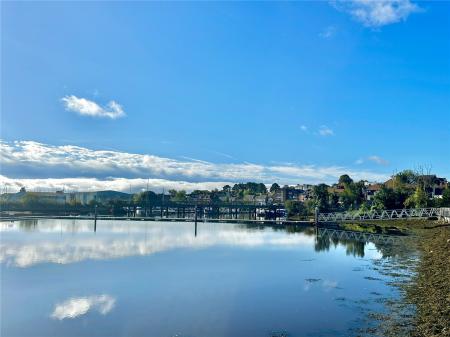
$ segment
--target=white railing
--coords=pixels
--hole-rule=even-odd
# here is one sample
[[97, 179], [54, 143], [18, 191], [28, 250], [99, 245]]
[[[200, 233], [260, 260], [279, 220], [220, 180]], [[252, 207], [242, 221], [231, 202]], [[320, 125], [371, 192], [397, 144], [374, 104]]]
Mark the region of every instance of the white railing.
[[406, 218], [425, 218], [436, 217], [441, 218], [450, 216], [450, 208], [414, 208], [410, 209], [379, 210], [363, 211], [353, 211], [341, 212], [323, 213], [319, 213], [317, 218], [318, 222], [331, 222], [359, 220], [390, 220]]

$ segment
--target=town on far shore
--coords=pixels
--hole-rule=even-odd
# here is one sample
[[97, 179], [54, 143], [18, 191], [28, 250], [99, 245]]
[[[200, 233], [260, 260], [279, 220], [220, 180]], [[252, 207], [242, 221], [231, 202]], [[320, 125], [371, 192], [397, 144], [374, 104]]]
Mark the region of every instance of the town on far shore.
[[189, 193], [183, 190], [169, 190], [158, 194], [148, 189], [137, 193], [127, 193], [116, 191], [101, 191], [79, 192], [59, 190], [51, 192], [35, 191], [28, 191], [24, 185], [19, 191], [13, 193], [3, 192], [0, 200], [2, 213], [39, 210], [41, 212], [91, 212], [94, 207], [98, 207], [103, 214], [120, 215], [148, 216], [148, 208], [176, 207], [197, 205], [223, 207], [238, 205], [250, 205], [264, 207], [276, 206], [281, 214], [290, 218], [312, 216], [317, 209], [321, 212], [342, 211], [362, 211], [378, 209], [392, 209], [438, 207], [450, 207], [450, 187], [447, 179], [433, 174], [420, 174], [412, 170], [405, 170], [395, 174], [386, 182], [372, 183], [364, 180], [355, 181], [347, 174], [342, 175], [337, 182], [331, 185], [323, 184], [302, 184], [281, 186], [277, 183], [269, 184], [251, 182], [226, 185], [220, 190], [194, 190]]

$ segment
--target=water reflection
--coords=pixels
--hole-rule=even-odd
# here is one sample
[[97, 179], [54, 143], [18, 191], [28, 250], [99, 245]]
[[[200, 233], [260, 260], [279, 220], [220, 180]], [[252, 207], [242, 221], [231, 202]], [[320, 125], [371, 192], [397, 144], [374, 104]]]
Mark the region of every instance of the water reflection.
[[114, 307], [116, 302], [115, 298], [109, 295], [104, 294], [102, 295], [97, 295], [85, 297], [71, 298], [61, 303], [56, 304], [53, 312], [50, 317], [54, 319], [62, 320], [65, 319], [72, 319], [84, 315], [90, 311], [98, 311], [100, 314], [105, 315], [109, 313]]
[[75, 224], [71, 221], [41, 221], [37, 227], [33, 224], [20, 222], [11, 224], [2, 224], [2, 231], [10, 233], [21, 231], [24, 227], [35, 234], [32, 240], [22, 236], [4, 236], [0, 248], [0, 261], [10, 266], [28, 267], [41, 263], [49, 263], [66, 264], [88, 260], [101, 260], [141, 255], [147, 255], [175, 249], [188, 248], [195, 249], [226, 245], [231, 246], [251, 247], [264, 246], [310, 246], [314, 241], [314, 237], [300, 232], [286, 236], [284, 231], [276, 231], [268, 227], [262, 230], [258, 230], [240, 225], [198, 223], [198, 232], [193, 235], [191, 224], [181, 223], [150, 223], [128, 222], [124, 223], [110, 222], [98, 222], [97, 235], [93, 233], [92, 224], [87, 221]]
[[357, 241], [346, 239], [340, 239], [335, 237], [331, 237], [326, 235], [324, 236], [317, 236], [315, 243], [315, 249], [317, 252], [324, 251], [329, 251], [331, 246], [336, 247], [339, 245], [345, 246], [346, 250], [346, 254], [358, 257], [364, 257], [364, 250], [366, 243], [364, 242]]
[[[397, 250], [387, 248], [386, 244], [371, 242], [375, 237], [359, 241], [351, 238], [351, 232], [320, 233], [313, 227], [287, 226], [289, 227], [199, 222], [196, 229], [194, 223], [123, 221], [98, 221], [96, 234], [93, 221], [83, 220], [40, 220], [36, 222], [0, 223], [0, 254], [2, 277], [2, 307], [2, 335], [27, 337], [42, 336], [56, 337], [105, 336], [242, 336], [251, 337], [268, 336], [271, 331], [283, 331], [290, 336], [355, 336], [348, 331], [356, 326], [355, 317], [361, 318], [364, 313], [357, 308], [374, 293], [387, 295], [390, 291], [379, 279], [385, 277], [369, 265], [380, 260], [381, 254], [395, 254]], [[370, 302], [372, 307], [383, 306], [378, 302]]]
[[[94, 235], [92, 221], [58, 220], [43, 220], [39, 221], [22, 221], [11, 223], [1, 223], [2, 241], [0, 247], [0, 261], [9, 266], [28, 267], [41, 263], [67, 264], [87, 260], [102, 260], [152, 254], [177, 249], [188, 248], [197, 249], [224, 245], [246, 247], [271, 246], [283, 247], [304, 246], [314, 246], [316, 252], [327, 251], [332, 247], [344, 246], [347, 254], [357, 257], [365, 257], [365, 247], [368, 242], [383, 243], [382, 247], [393, 243], [398, 237], [368, 233], [368, 234], [330, 229], [315, 229], [311, 227], [290, 226], [284, 227], [270, 227], [258, 225], [203, 223], [193, 225], [186, 223], [167, 223], [115, 222], [107, 221], [99, 222], [96, 236]], [[21, 231], [33, 233], [32, 239], [13, 233]]]
[[400, 235], [390, 235], [376, 234], [372, 232], [354, 231], [343, 230], [331, 228], [317, 228], [315, 246], [315, 250], [319, 252], [322, 251], [329, 251], [331, 246], [336, 247], [340, 245], [346, 246], [346, 254], [362, 258], [365, 254], [365, 247], [367, 243], [371, 242], [376, 244], [380, 244], [380, 247], [384, 247], [388, 246], [397, 245], [402, 242], [405, 237]]

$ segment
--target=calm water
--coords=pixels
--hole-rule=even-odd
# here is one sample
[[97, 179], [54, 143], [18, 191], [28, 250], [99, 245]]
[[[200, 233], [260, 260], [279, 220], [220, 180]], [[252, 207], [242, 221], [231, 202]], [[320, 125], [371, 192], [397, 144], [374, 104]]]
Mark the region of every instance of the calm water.
[[199, 336], [270, 336], [279, 332], [287, 332], [289, 336], [350, 336], [358, 334], [354, 329], [368, 326], [367, 310], [383, 310], [382, 305], [370, 299], [382, 295], [395, 296], [395, 291], [386, 285], [385, 278], [373, 269], [374, 262], [383, 258], [383, 245], [325, 238], [317, 239], [314, 229], [276, 229], [269, 227], [248, 227], [244, 225], [199, 223], [196, 237], [193, 223], [100, 221], [94, 234], [92, 221], [54, 220], [44, 220], [35, 222], [1, 223], [1, 336], [58, 336]]

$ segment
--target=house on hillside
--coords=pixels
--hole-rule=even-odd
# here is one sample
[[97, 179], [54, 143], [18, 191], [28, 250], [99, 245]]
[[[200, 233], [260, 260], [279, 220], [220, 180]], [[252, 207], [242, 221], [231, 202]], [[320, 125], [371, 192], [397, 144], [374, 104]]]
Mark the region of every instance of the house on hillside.
[[368, 201], [372, 201], [375, 195], [382, 189], [383, 185], [378, 183], [374, 183], [376, 184], [370, 184], [366, 186], [364, 190], [365, 198]]
[[[446, 178], [437, 177], [436, 175], [419, 175], [414, 183], [405, 183], [404, 186], [413, 190], [419, 186], [423, 188], [428, 195], [429, 198], [442, 198], [443, 190], [449, 186], [449, 184]], [[384, 186], [391, 188], [395, 188], [395, 179], [391, 178], [384, 183]]]
[[448, 187], [449, 185], [447, 179], [438, 177], [435, 175], [423, 175], [425, 176], [420, 176], [418, 179], [419, 183], [422, 183], [423, 186], [425, 186], [425, 190], [430, 198], [442, 198], [443, 193], [444, 189]]

